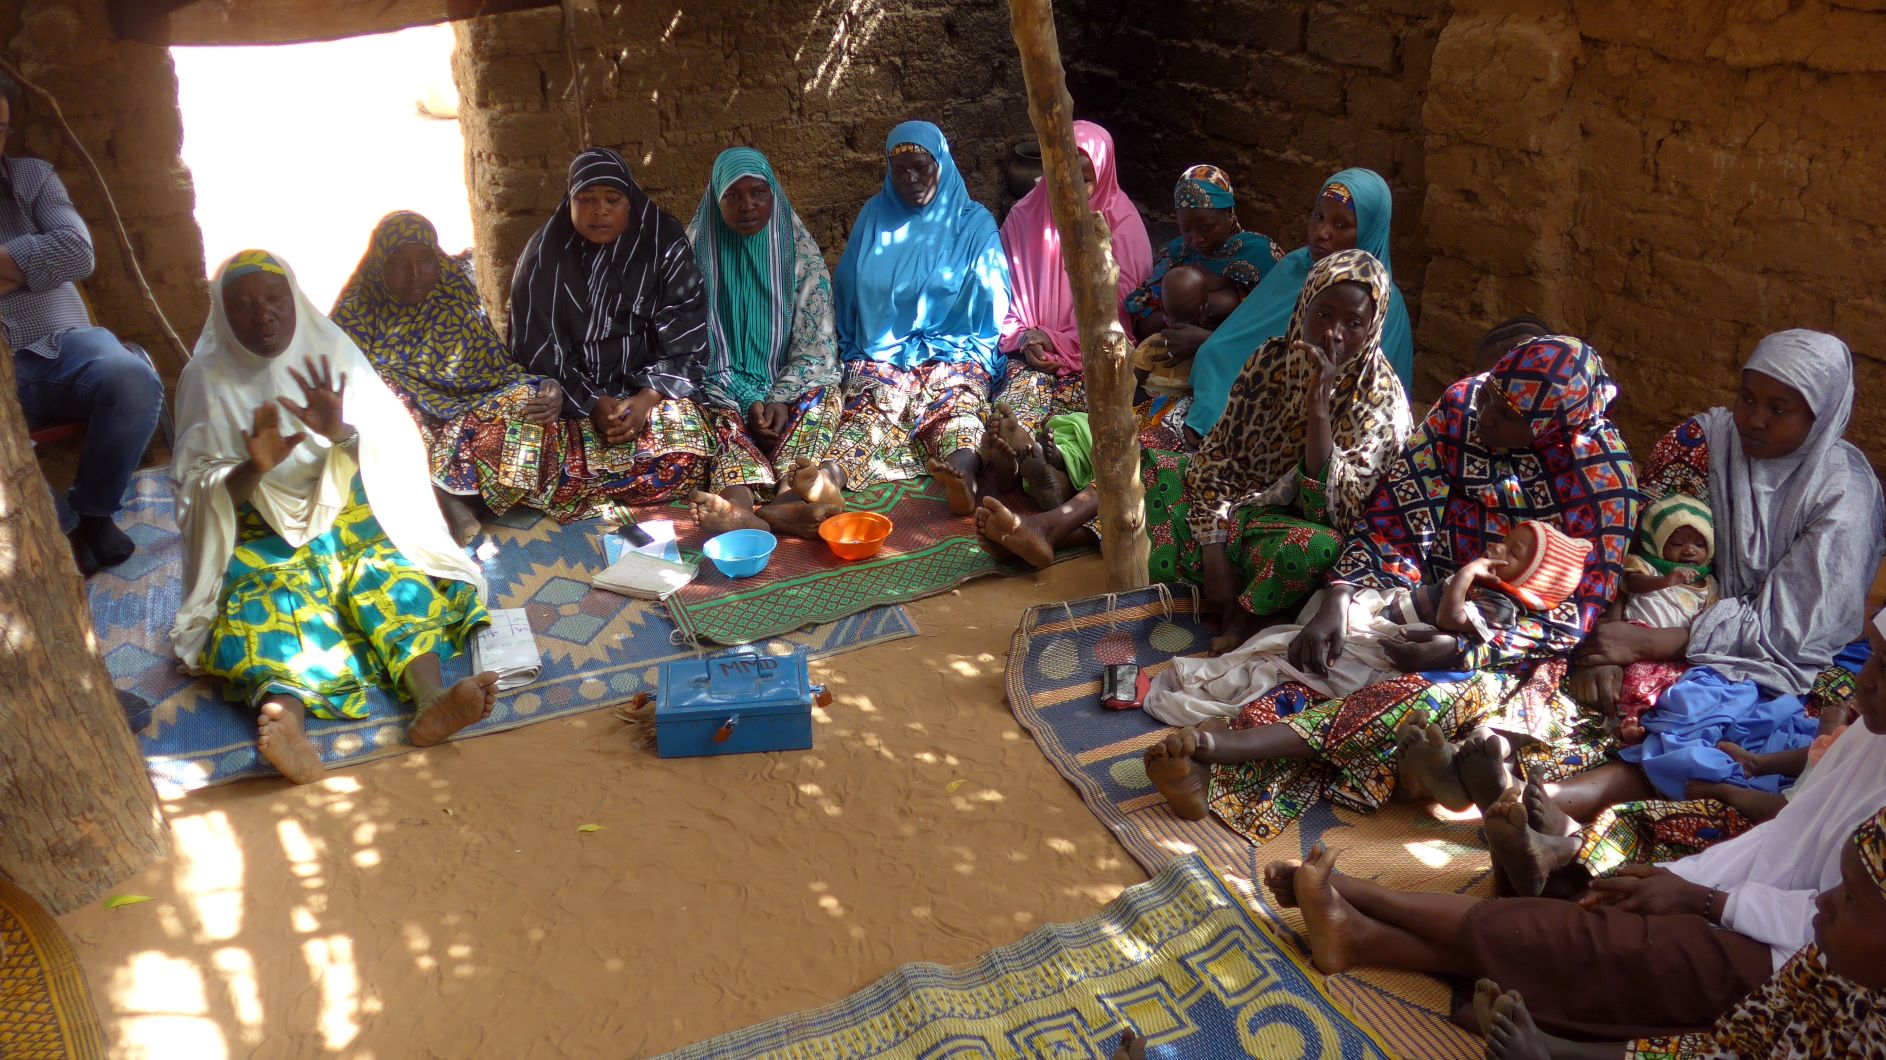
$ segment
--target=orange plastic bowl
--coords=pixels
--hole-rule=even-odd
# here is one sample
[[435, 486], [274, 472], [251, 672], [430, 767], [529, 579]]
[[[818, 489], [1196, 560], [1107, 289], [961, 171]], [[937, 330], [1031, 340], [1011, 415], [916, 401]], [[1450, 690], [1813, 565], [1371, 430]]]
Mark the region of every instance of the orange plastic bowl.
[[820, 524], [819, 534], [838, 557], [847, 560], [859, 560], [875, 555], [881, 548], [893, 526], [892, 521], [886, 517], [872, 512], [849, 512], [832, 517]]

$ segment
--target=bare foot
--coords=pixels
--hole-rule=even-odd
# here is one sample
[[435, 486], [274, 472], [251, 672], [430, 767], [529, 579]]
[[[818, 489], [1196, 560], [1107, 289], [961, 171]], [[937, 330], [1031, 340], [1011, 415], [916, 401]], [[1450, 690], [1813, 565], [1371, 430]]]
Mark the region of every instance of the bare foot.
[[780, 503], [776, 502], [764, 506], [759, 510], [760, 528], [769, 529], [776, 533], [789, 534], [810, 539], [817, 539], [820, 524], [842, 512], [842, 507], [828, 504], [813, 504], [794, 502]]
[[1230, 615], [1223, 617], [1223, 630], [1214, 637], [1209, 646], [1212, 651], [1221, 654], [1237, 649], [1259, 631], [1261, 625], [1257, 617], [1245, 609], [1241, 602], [1235, 602]]
[[1420, 707], [1412, 707], [1395, 727], [1397, 763], [1397, 778], [1390, 792], [1391, 801], [1422, 804], [1435, 801], [1419, 776], [1406, 766], [1402, 753], [1410, 743], [1419, 741], [1421, 733], [1430, 720], [1428, 711]]
[[997, 403], [991, 425], [998, 435], [1000, 443], [1019, 460], [1033, 453], [1036, 447], [1036, 441], [1006, 403]]
[[1013, 419], [1012, 412], [1007, 404], [998, 402], [991, 413], [985, 418], [983, 435], [977, 449], [984, 470], [998, 486], [998, 492], [1013, 487], [1018, 478], [1020, 457], [1026, 449], [1019, 451], [1010, 446], [1004, 437], [1001, 427], [1004, 418]]
[[694, 491], [689, 498], [692, 515], [703, 532], [711, 536], [740, 529], [769, 529], [768, 523], [751, 510], [735, 504], [723, 497], [703, 491]]
[[317, 779], [324, 773], [324, 764], [305, 732], [302, 705], [294, 700], [286, 703], [271, 698], [262, 704], [259, 711], [257, 747], [263, 756], [287, 779], [296, 784], [305, 784]]
[[1263, 883], [1275, 903], [1281, 908], [1296, 908], [1295, 881], [1296, 874], [1303, 864], [1299, 858], [1268, 863], [1263, 871]]
[[1201, 741], [1202, 727], [1186, 727], [1174, 731], [1145, 750], [1143, 762], [1148, 777], [1178, 817], [1187, 821], [1204, 819], [1209, 813], [1210, 765], [1196, 757]]
[[441, 513], [454, 540], [462, 547], [470, 545], [482, 530], [482, 525], [478, 517], [467, 503], [456, 496], [434, 488]]
[[1123, 1031], [1119, 1045], [1113, 1055], [1112, 1060], [1146, 1060], [1146, 1044], [1145, 1039], [1139, 1037], [1132, 1027], [1128, 1027]]
[[1529, 777], [1525, 784], [1522, 800], [1526, 810], [1528, 826], [1534, 831], [1547, 836], [1566, 836], [1574, 834], [1579, 830], [1579, 826], [1555, 801], [1536, 777]]
[[834, 506], [841, 510], [846, 502], [840, 484], [823, 464], [813, 461], [810, 457], [799, 456], [786, 475], [790, 489], [808, 504]]
[[1515, 781], [1505, 762], [1510, 747], [1504, 738], [1486, 726], [1479, 726], [1460, 743], [1455, 755], [1455, 767], [1462, 786], [1474, 805], [1483, 811], [1497, 801]]
[[1412, 712], [1397, 726], [1396, 735], [1399, 754], [1399, 786], [1412, 782], [1437, 802], [1453, 811], [1462, 811], [1474, 805], [1456, 770], [1456, 750], [1439, 727], [1429, 722], [1425, 711]]
[[1515, 784], [1483, 811], [1483, 822], [1490, 854], [1505, 874], [1514, 894], [1524, 897], [1537, 897], [1543, 893], [1548, 878], [1554, 870], [1569, 862], [1577, 852], [1578, 840], [1564, 836], [1543, 836], [1530, 829], [1523, 800], [1523, 787]]
[[1647, 730], [1638, 718], [1625, 718], [1620, 720], [1617, 729], [1619, 741], [1623, 745], [1630, 746], [1642, 743], [1647, 736]]
[[1497, 984], [1491, 980], [1482, 978], [1476, 982], [1472, 1000], [1472, 1007], [1478, 1029], [1483, 1036], [1490, 1036], [1493, 1019], [1493, 1006], [1502, 993]]
[[1064, 458], [1045, 424], [1036, 437], [1036, 443], [1040, 448], [1042, 454], [1051, 466], [1058, 468], [1065, 469], [1066, 464]]
[[1765, 772], [1761, 757], [1745, 749], [1738, 744], [1731, 741], [1718, 741], [1716, 748], [1726, 754], [1739, 765], [1748, 777], [1758, 777]]
[[498, 675], [488, 671], [461, 680], [447, 688], [437, 690], [418, 704], [418, 713], [408, 730], [409, 742], [416, 747], [434, 746], [465, 727], [489, 716], [496, 702]]
[[1551, 1039], [1537, 1028], [1519, 992], [1505, 992], [1490, 1005], [1490, 1028], [1488, 1036], [1487, 1056], [1493, 1060], [1552, 1060]]
[[972, 488], [961, 472], [947, 462], [933, 459], [927, 462], [926, 469], [946, 491], [950, 511], [957, 516], [970, 516], [976, 509], [976, 502]]
[[978, 532], [1003, 551], [1014, 555], [1031, 565], [1038, 568], [1050, 565], [1055, 557], [1053, 547], [1041, 533], [1026, 520], [1017, 515], [994, 497], [984, 499], [980, 507], [975, 509], [975, 521]]
[[1294, 889], [1298, 907], [1304, 915], [1314, 965], [1327, 975], [1343, 972], [1356, 963], [1350, 935], [1356, 913], [1335, 889], [1330, 880], [1337, 855], [1320, 842], [1315, 844], [1294, 875]]
[[1041, 510], [1051, 510], [1060, 506], [1068, 499], [1070, 483], [1064, 474], [1059, 474], [1052, 468], [1039, 450], [1032, 451], [1019, 462], [1019, 473], [1026, 491]]

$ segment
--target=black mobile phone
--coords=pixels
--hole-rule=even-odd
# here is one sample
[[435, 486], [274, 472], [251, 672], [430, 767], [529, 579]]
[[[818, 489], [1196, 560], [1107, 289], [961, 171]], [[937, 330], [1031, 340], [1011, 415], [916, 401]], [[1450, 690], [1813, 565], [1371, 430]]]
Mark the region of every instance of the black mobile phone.
[[622, 536], [634, 547], [641, 547], [651, 544], [654, 539], [648, 532], [644, 530], [634, 521], [625, 518], [619, 530]]
[[1103, 707], [1116, 710], [1138, 708], [1142, 703], [1149, 686], [1149, 680], [1139, 666], [1132, 664], [1112, 664], [1104, 667], [1102, 674], [1100, 702]]

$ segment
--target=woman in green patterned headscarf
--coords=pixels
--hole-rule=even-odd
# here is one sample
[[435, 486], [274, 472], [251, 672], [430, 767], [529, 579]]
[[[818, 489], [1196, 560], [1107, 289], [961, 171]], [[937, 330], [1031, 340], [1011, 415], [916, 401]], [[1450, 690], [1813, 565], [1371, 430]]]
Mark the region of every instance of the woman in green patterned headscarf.
[[804, 533], [815, 531], [818, 519], [837, 510], [808, 510], [800, 501], [822, 506], [842, 503], [837, 471], [820, 467], [840, 414], [839, 372], [830, 276], [819, 247], [795, 213], [764, 155], [749, 147], [734, 147], [719, 156], [689, 232], [708, 294], [711, 355], [700, 396], [715, 430], [720, 464], [749, 464], [727, 479], [779, 491], [774, 503], [755, 513], [754, 489], [695, 494], [696, 514], [710, 530], [754, 526]]

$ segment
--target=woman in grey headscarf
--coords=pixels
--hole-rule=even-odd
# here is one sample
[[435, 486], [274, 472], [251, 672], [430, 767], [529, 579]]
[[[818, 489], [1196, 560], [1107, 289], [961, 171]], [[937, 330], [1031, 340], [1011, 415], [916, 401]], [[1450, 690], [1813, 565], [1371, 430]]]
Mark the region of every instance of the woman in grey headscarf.
[[1762, 339], [1743, 371], [1733, 407], [1709, 409], [1680, 425], [1660, 442], [1642, 480], [1652, 500], [1680, 492], [1702, 499], [1714, 512], [1719, 598], [1683, 628], [1651, 628], [1620, 621], [1602, 622], [1585, 642], [1579, 660], [1590, 666], [1623, 666], [1642, 660], [1686, 662], [1691, 668], [1642, 719], [1649, 735], [1643, 744], [1622, 749], [1623, 762], [1604, 765], [1566, 782], [1557, 793], [1560, 806], [1581, 820], [1610, 804], [1649, 797], [1653, 788], [1667, 798], [1682, 799], [1690, 781], [1755, 786], [1741, 763], [1717, 747], [1718, 740], [1732, 740], [1753, 752], [1807, 744], [1815, 729], [1801, 709], [1818, 676], [1863, 628], [1866, 593], [1881, 557], [1883, 510], [1880, 486], [1863, 453], [1843, 439], [1855, 397], [1851, 354], [1844, 341], [1825, 333], [1792, 329]]

